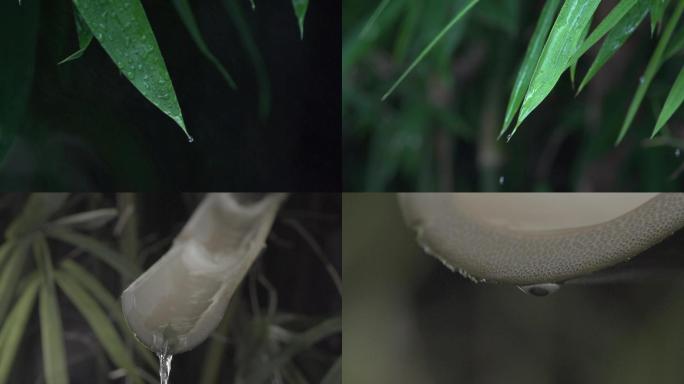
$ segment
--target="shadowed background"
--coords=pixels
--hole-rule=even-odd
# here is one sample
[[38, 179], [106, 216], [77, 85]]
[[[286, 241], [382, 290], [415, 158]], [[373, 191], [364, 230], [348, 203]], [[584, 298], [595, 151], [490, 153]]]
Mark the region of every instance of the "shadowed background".
[[[668, 278], [647, 282], [563, 286], [556, 294], [542, 298], [529, 296], [510, 285], [475, 284], [446, 268], [436, 259], [423, 253], [415, 242], [415, 234], [404, 226], [394, 194], [344, 194], [343, 199], [343, 271], [345, 275], [343, 326], [344, 357], [343, 355], [344, 383], [504, 383], [679, 383], [684, 372], [681, 362], [684, 357], [684, 286], [681, 272], [676, 279]], [[674, 263], [659, 263], [660, 267], [683, 269], [679, 251], [684, 243], [682, 231], [634, 260], [646, 269], [653, 258], [674, 260]]]

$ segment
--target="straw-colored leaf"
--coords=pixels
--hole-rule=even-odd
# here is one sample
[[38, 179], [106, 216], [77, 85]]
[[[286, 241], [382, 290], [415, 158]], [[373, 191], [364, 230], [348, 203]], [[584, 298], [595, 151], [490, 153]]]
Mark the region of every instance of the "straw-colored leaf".
[[26, 246], [24, 242], [23, 244], [9, 246], [8, 251], [7, 249], [9, 259], [7, 261], [0, 271], [0, 324], [2, 323], [9, 308], [17, 286], [21, 273], [24, 268], [26, 261]]
[[661, 111], [651, 137], [653, 137], [658, 133], [684, 101], [684, 66], [680, 71], [680, 72], [674, 84], [671, 89], [669, 94]]
[[92, 297], [68, 275], [60, 271], [56, 271], [55, 276], [57, 283], [69, 299], [84, 318], [91, 328], [110, 359], [117, 367], [124, 369], [133, 383], [141, 384], [142, 380], [136, 366], [128, 352], [120, 336], [110, 322], [107, 316]]
[[70, 226], [75, 228], [91, 230], [100, 228], [110, 222], [118, 216], [118, 210], [114, 208], [103, 208], [79, 213], [62, 217], [53, 222], [56, 224]]
[[39, 310], [44, 375], [46, 384], [67, 384], [69, 380], [61, 318], [54, 282], [53, 269], [48, 244], [43, 236], [38, 236], [34, 241], [33, 246], [34, 256], [41, 275], [41, 284], [39, 300]]
[[[120, 304], [116, 298], [101, 284], [95, 276], [75, 262], [69, 259], [65, 259], [61, 264], [61, 271], [72, 278], [76, 284], [78, 284], [91, 294], [108, 312], [114, 319], [123, 331], [127, 331], [128, 328], [124, 319]], [[141, 343], [136, 340], [135, 343], [136, 350], [150, 368], [157, 369], [157, 360], [147, 348]]]
[[83, 235], [60, 226], [51, 226], [46, 229], [46, 234], [55, 239], [72, 245], [87, 252], [105, 263], [123, 275], [129, 278], [134, 278], [140, 273], [139, 268], [128, 259], [101, 242], [92, 237]]
[[19, 216], [11, 223], [5, 233], [7, 239], [16, 239], [41, 227], [56, 211], [60, 209], [68, 197], [68, 193], [32, 193]]
[[255, 383], [263, 383], [286, 363], [300, 353], [310, 348], [322, 340], [333, 335], [341, 332], [342, 328], [341, 319], [337, 317], [325, 320], [304, 332], [293, 337], [288, 345], [274, 358], [260, 366], [259, 370], [252, 373], [246, 380], [246, 382]]
[[27, 283], [20, 297], [14, 306], [7, 319], [1, 323], [0, 334], [0, 346], [1, 350], [0, 357], [0, 384], [6, 384], [10, 374], [19, 344], [26, 328], [27, 323], [33, 308], [36, 296], [40, 283], [38, 276], [33, 275], [31, 280]]

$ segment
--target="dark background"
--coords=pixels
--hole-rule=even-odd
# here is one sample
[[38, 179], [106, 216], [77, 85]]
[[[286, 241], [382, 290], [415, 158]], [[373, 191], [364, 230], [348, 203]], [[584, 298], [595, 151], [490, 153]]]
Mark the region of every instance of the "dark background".
[[[25, 116], [17, 125], [18, 137], [0, 169], [0, 188], [14, 190], [159, 190], [340, 190], [340, 84], [340, 34], [339, 1], [311, 1], [306, 19], [304, 40], [300, 41], [296, 18], [289, 0], [258, 1], [255, 13], [247, 0], [239, 1], [264, 60], [271, 83], [271, 114], [264, 120], [259, 119], [257, 81], [254, 67], [221, 0], [190, 1], [206, 43], [237, 81], [240, 90], [232, 90], [215, 69], [198, 51], [172, 5], [167, 1], [147, 0], [143, 3], [171, 76], [187, 126], [195, 141], [189, 144], [179, 127], [139, 94], [119, 71], [95, 40], [82, 57], [74, 62], [57, 66], [58, 62], [75, 50], [77, 45], [71, 2], [67, 0], [46, 1], [34, 0], [29, 6], [41, 6], [33, 83]], [[0, 14], [0, 23], [8, 23], [13, 14]], [[31, 26], [22, 25], [16, 34]], [[2, 57], [4, 64], [13, 57]], [[7, 33], [2, 39], [14, 38]]]

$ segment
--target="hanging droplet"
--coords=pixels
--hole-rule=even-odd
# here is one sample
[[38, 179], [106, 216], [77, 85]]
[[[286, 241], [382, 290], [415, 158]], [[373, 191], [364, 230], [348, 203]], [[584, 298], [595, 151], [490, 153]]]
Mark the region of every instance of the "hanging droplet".
[[188, 142], [190, 143], [194, 142], [194, 138], [192, 136], [188, 135], [187, 138], [188, 136]]
[[511, 138], [512, 140], [513, 134], [514, 133], [510, 133], [507, 135], [506, 142], [510, 142]]
[[560, 287], [560, 285], [556, 283], [541, 283], [539, 284], [535, 284], [518, 286], [518, 289], [529, 295], [540, 297], [547, 296], [556, 292]]

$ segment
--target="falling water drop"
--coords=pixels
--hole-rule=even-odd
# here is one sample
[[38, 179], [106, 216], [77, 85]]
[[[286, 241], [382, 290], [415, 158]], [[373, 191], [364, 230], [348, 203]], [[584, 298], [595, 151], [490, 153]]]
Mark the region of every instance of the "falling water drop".
[[500, 176], [498, 180], [499, 184], [499, 185], [503, 186], [505, 182], [505, 178], [502, 174], [502, 176]]
[[163, 352], [158, 354], [159, 360], [159, 364], [160, 384], [167, 384], [171, 369], [171, 363], [173, 355], [167, 352]]
[[556, 292], [560, 287], [560, 285], [556, 283], [541, 283], [539, 284], [534, 284], [518, 286], [518, 289], [529, 295], [540, 297], [547, 296]]
[[679, 158], [681, 156], [681, 152], [680, 148], [677, 148], [674, 153], [675, 155], [675, 157]]

